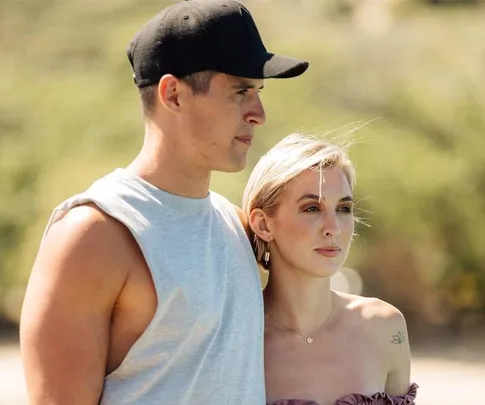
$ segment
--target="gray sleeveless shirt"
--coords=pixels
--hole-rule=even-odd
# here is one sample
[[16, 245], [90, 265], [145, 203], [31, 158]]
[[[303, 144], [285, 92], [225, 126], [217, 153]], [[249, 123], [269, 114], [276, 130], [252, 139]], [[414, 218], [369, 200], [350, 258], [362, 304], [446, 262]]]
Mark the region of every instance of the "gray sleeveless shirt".
[[106, 377], [100, 405], [265, 405], [263, 358], [263, 309], [259, 275], [252, 251], [236, 211], [229, 201], [212, 191], [203, 199], [184, 198], [163, 191], [123, 169], [117, 170], [97, 181], [85, 192], [67, 200], [54, 211], [48, 226], [61, 218], [72, 206], [92, 202], [127, 227], [140, 247], [151, 273], [158, 298], [158, 305], [154, 318], [142, 335], [131, 348], [119, 368]]

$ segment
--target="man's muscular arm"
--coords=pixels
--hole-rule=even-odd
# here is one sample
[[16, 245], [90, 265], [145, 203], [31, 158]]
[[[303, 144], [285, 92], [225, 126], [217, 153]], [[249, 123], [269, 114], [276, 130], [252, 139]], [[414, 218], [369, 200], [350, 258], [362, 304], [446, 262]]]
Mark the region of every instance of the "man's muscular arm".
[[52, 226], [42, 244], [35, 262], [28, 285], [22, 311], [20, 330], [21, 351], [30, 405], [98, 405], [101, 396], [109, 349], [111, 315], [118, 296], [123, 287], [130, 262], [124, 246], [127, 242], [127, 231], [122, 225], [92, 206], [81, 206], [73, 209], [60, 221]]

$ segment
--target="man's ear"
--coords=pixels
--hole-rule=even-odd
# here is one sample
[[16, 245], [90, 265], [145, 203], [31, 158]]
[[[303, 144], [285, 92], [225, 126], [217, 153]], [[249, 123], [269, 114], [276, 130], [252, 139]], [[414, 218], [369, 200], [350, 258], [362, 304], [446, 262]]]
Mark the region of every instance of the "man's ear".
[[261, 239], [267, 242], [272, 241], [273, 237], [270, 227], [270, 223], [268, 215], [261, 209], [257, 208], [252, 210], [250, 214], [248, 219], [250, 227], [255, 234]]
[[180, 80], [176, 77], [170, 74], [165, 74], [159, 81], [157, 89], [157, 95], [160, 102], [164, 107], [170, 111], [175, 113], [180, 110], [180, 101], [181, 93], [183, 90], [183, 86]]

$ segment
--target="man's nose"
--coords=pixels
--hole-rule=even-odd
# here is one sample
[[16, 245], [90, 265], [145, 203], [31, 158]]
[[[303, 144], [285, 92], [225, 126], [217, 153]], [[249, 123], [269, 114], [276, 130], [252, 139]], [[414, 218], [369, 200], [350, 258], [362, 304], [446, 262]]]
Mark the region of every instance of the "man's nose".
[[245, 120], [248, 124], [257, 125], [263, 125], [266, 120], [266, 116], [264, 108], [258, 92], [256, 92], [251, 102], [249, 111], [245, 114]]

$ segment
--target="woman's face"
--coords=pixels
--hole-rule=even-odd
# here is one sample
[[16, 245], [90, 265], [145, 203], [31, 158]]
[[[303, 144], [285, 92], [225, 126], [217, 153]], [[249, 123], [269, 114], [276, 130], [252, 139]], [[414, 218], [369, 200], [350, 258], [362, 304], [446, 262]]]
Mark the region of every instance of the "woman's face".
[[319, 171], [308, 170], [289, 182], [286, 186], [274, 215], [267, 218], [267, 225], [271, 235], [270, 245], [272, 269], [280, 267], [297, 270], [316, 277], [329, 277], [336, 273], [342, 266], [348, 254], [354, 230], [354, 223], [352, 193], [349, 183], [342, 169], [337, 167], [325, 170], [321, 175]]

